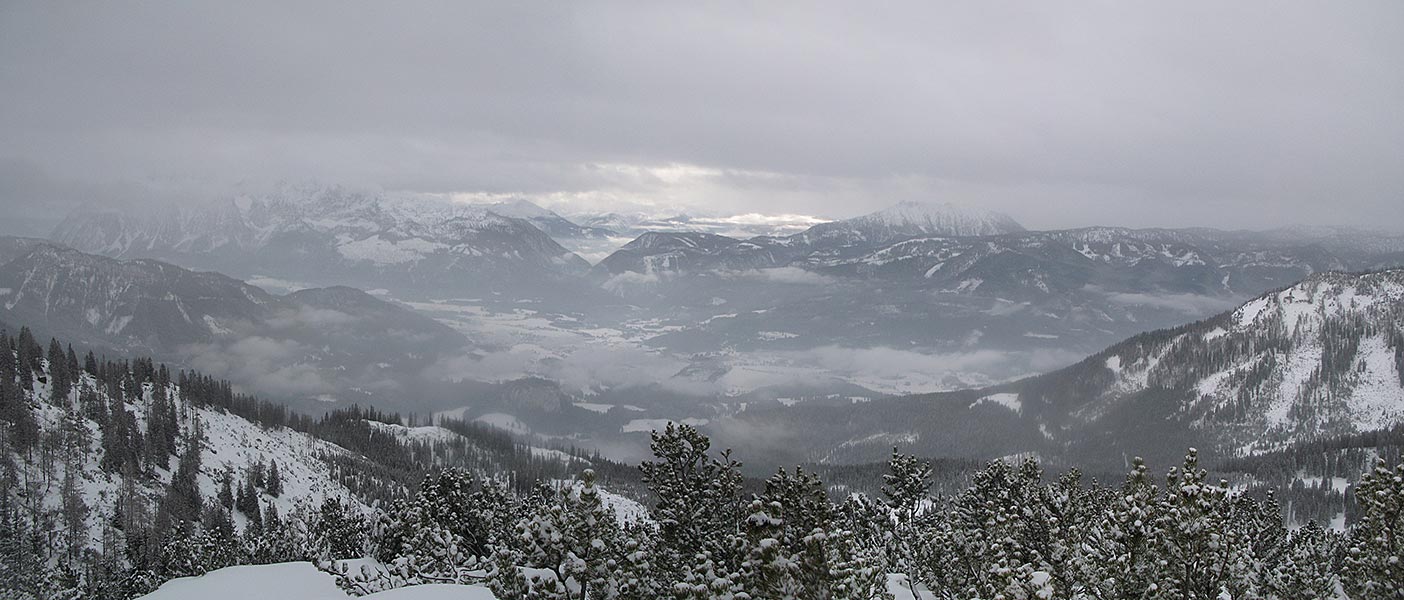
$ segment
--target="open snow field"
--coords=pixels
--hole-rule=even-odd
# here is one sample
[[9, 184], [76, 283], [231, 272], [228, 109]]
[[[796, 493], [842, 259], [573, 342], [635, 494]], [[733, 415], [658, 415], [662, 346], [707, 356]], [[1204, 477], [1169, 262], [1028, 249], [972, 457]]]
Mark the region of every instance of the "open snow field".
[[[165, 583], [158, 590], [140, 598], [142, 600], [343, 600], [351, 597], [336, 586], [334, 578], [306, 561], [268, 565], [227, 567], [201, 576], [176, 579]], [[478, 586], [440, 585], [426, 585], [396, 589], [362, 597], [378, 600], [497, 600], [487, 588]]]

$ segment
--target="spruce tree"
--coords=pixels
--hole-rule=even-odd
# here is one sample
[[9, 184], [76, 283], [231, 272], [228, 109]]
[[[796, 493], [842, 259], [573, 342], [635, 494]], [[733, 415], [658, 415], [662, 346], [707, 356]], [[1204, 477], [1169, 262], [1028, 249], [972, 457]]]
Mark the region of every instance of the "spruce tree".
[[40, 431], [34, 411], [26, 394], [22, 388], [6, 377], [0, 380], [0, 420], [6, 421], [11, 446], [20, 454], [26, 454], [39, 443]]
[[216, 497], [218, 504], [228, 511], [234, 509], [233, 475], [232, 470], [227, 467], [222, 472], [220, 484]]
[[71, 562], [77, 560], [87, 546], [89, 535], [87, 520], [89, 509], [79, 487], [81, 471], [75, 461], [66, 465], [60, 496], [63, 534], [66, 542], [66, 559]]
[[39, 361], [42, 357], [42, 350], [35, 341], [32, 333], [28, 327], [22, 327], [15, 344], [16, 362], [16, 368], [20, 390], [27, 392], [33, 391], [34, 374], [40, 367]]
[[48, 350], [47, 357], [49, 373], [52, 387], [50, 402], [57, 406], [66, 407], [69, 394], [72, 388], [72, 375], [68, 370], [67, 357], [60, 343], [55, 339], [51, 339]]
[[253, 522], [260, 521], [259, 493], [255, 487], [251, 476], [246, 476], [243, 482], [237, 491], [234, 506], [236, 510], [243, 514]]
[[71, 384], [75, 384], [80, 380], [81, 370], [81, 366], [73, 349], [70, 343], [67, 347], [64, 359]]
[[283, 489], [282, 477], [277, 464], [276, 460], [272, 460], [266, 478], [266, 491], [268, 495], [274, 498], [281, 496]]

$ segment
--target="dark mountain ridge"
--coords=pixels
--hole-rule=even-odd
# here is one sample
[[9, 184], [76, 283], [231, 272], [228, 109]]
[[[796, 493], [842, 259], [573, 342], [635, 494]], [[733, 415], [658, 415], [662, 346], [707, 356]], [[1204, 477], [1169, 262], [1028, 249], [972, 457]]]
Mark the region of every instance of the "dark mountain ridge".
[[193, 271], [150, 259], [121, 260], [88, 254], [44, 241], [0, 237], [0, 321], [27, 325], [43, 336], [65, 338], [84, 345], [125, 353], [140, 352], [180, 365], [198, 364], [276, 398], [289, 399], [336, 394], [346, 386], [376, 390], [372, 383], [411, 378], [442, 353], [461, 350], [470, 341], [457, 331], [406, 308], [348, 287], [303, 290], [281, 297], [218, 273]]

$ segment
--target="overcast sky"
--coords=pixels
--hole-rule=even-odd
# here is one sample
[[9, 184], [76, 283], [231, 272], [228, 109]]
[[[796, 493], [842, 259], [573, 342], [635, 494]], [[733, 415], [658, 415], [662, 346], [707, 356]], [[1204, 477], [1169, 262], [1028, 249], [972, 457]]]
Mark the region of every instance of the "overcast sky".
[[66, 209], [66, 201], [143, 194], [148, 187], [206, 193], [256, 181], [307, 180], [476, 197], [524, 196], [565, 212], [643, 207], [711, 213], [750, 212], [851, 216], [906, 199], [949, 201], [1000, 209], [1035, 229], [1086, 225], [1267, 227], [1298, 222], [1404, 227], [1404, 2], [928, 2], [550, 3], [263, 2], [23, 3], [0, 0], [0, 209], [11, 224]]

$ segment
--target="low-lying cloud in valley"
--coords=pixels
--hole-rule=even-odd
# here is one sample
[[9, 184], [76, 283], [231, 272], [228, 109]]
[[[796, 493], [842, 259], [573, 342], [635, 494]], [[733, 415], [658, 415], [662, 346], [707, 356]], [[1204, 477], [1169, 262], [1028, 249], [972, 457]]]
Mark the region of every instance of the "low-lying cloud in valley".
[[[444, 357], [425, 369], [424, 374], [431, 378], [454, 381], [467, 380], [499, 382], [528, 377], [539, 377], [556, 381], [565, 391], [583, 394], [606, 388], [668, 383], [671, 377], [687, 366], [686, 362], [661, 353], [635, 347], [588, 347], [552, 352], [538, 346], [523, 344], [507, 350], [469, 353]], [[674, 381], [680, 386], [702, 394], [708, 390]]]
[[331, 392], [335, 387], [320, 374], [317, 368], [305, 362], [310, 350], [296, 341], [260, 336], [249, 336], [227, 341], [186, 345], [179, 348], [179, 352], [188, 358], [191, 367], [208, 375], [228, 379], [238, 384], [276, 397], [293, 398], [311, 397]]
[[1145, 306], [1173, 310], [1188, 315], [1203, 315], [1226, 310], [1238, 304], [1241, 300], [1233, 297], [1192, 294], [1107, 292], [1105, 297], [1112, 302], [1124, 306]]

